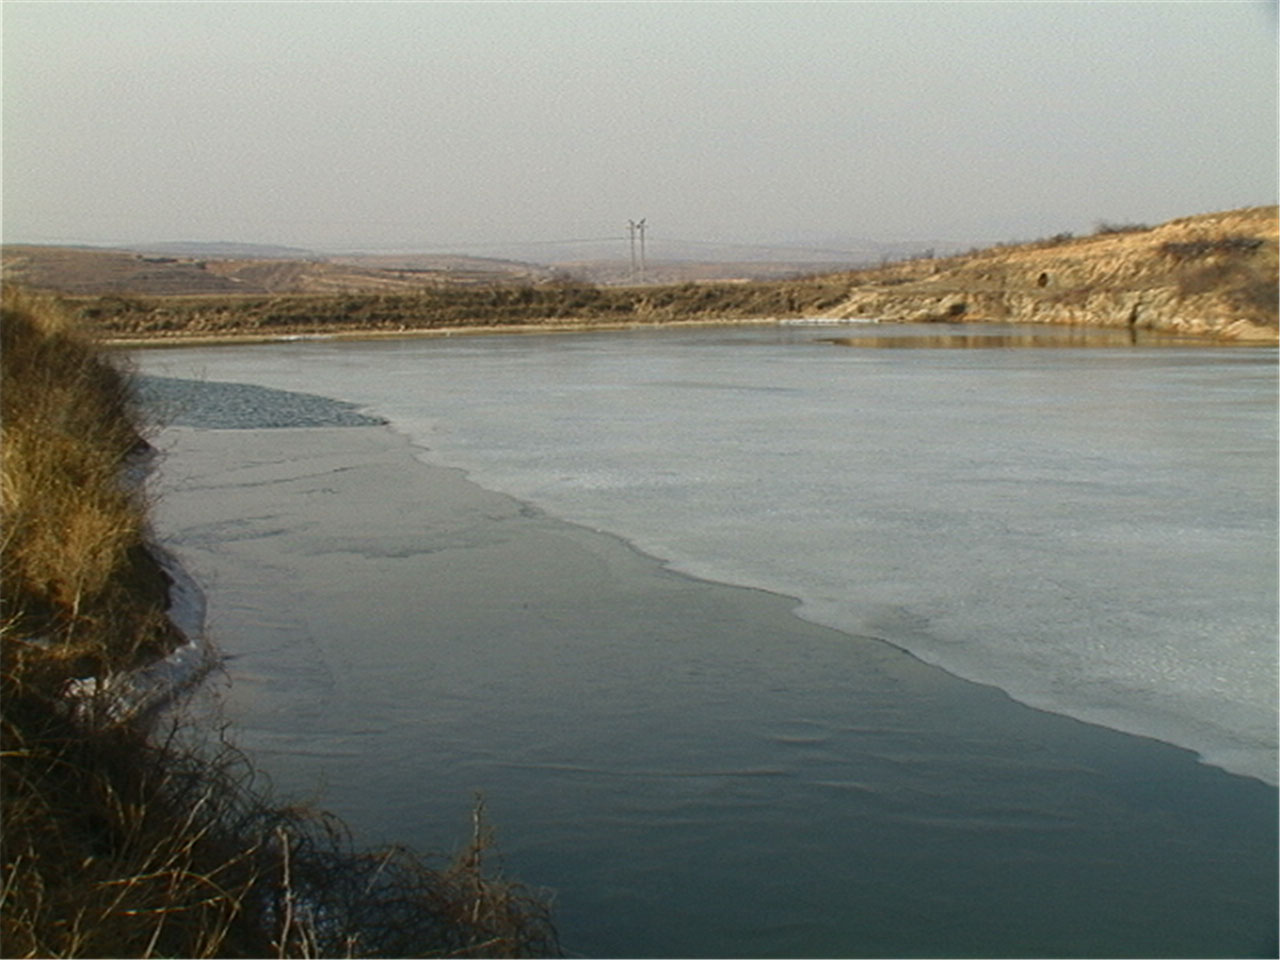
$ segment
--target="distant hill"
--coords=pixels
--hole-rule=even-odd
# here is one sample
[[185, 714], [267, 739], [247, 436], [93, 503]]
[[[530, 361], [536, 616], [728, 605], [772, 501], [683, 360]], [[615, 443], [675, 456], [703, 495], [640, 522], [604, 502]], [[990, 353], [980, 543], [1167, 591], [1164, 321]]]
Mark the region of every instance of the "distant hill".
[[[153, 296], [284, 293], [316, 293], [325, 294], [410, 292], [426, 287], [465, 285], [501, 285], [534, 282], [554, 276], [554, 268], [533, 264], [466, 256], [361, 256], [328, 258], [296, 249], [235, 244], [173, 243], [131, 250], [8, 244], [3, 247], [3, 279], [38, 289], [77, 295], [127, 294]], [[291, 251], [288, 256], [269, 256], [269, 252]]]
[[188, 258], [244, 259], [315, 259], [321, 256], [310, 250], [278, 245], [226, 242], [174, 241], [132, 245], [121, 248], [133, 252]]
[[353, 293], [404, 292], [435, 285], [537, 283], [561, 278], [610, 285], [789, 279], [878, 262], [878, 257], [840, 261], [801, 259], [783, 247], [772, 251], [778, 259], [648, 259], [642, 274], [628, 259], [608, 258], [539, 263], [505, 258], [444, 254], [323, 254], [296, 248], [259, 246], [248, 244], [182, 242], [150, 244], [124, 249], [6, 244], [3, 248], [4, 279], [33, 287], [70, 294], [198, 295], [244, 293]]
[[223, 294], [237, 292], [237, 284], [232, 280], [207, 271], [204, 263], [156, 254], [152, 255], [124, 251], [79, 247], [63, 247], [4, 245], [2, 252], [3, 279], [37, 289], [70, 294], [145, 293], [152, 294]]
[[336, 253], [287, 246], [217, 241], [163, 241], [113, 247], [10, 244], [3, 247], [4, 279], [33, 287], [68, 294], [190, 295], [284, 293], [353, 293], [404, 292], [435, 285], [536, 283], [563, 279], [609, 285], [785, 280], [879, 264], [888, 260], [956, 250], [955, 244], [912, 242], [886, 244], [846, 237], [768, 245], [689, 241], [659, 237], [647, 244], [643, 264], [631, 262], [628, 242], [622, 238], [569, 244], [514, 244], [493, 247], [490, 256], [464, 253]]
[[[775, 274], [789, 264], [832, 271], [929, 253], [950, 254], [971, 246], [972, 240], [963, 243], [939, 240], [884, 242], [859, 237], [818, 235], [766, 242], [746, 243], [674, 238], [651, 228], [646, 235], [646, 253], [649, 264], [689, 264], [694, 266], [754, 264]], [[592, 240], [533, 243], [509, 243], [485, 248], [486, 255], [524, 261], [533, 261], [561, 267], [584, 264], [598, 267], [610, 263], [629, 264], [630, 247], [626, 234], [617, 237]]]

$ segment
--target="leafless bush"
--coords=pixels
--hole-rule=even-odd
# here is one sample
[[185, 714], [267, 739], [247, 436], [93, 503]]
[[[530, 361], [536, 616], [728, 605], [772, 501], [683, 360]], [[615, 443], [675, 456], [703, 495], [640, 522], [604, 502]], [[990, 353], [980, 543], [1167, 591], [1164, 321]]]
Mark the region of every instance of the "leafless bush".
[[1095, 223], [1095, 235], [1106, 235], [1145, 232], [1152, 229], [1149, 225], [1138, 223], [1116, 223], [1103, 220]]
[[405, 848], [357, 851], [344, 825], [330, 815], [274, 802], [258, 788], [252, 764], [225, 742], [201, 753], [180, 747], [173, 735], [160, 744], [137, 729], [122, 727], [87, 729], [69, 718], [46, 712], [37, 723], [30, 702], [6, 710], [0, 771], [5, 828], [0, 846], [5, 867], [0, 912], [6, 956], [183, 957], [527, 956], [556, 954], [556, 938], [545, 903], [515, 884], [488, 875], [484, 855], [490, 840], [478, 806], [474, 839], [454, 862], [437, 865]]

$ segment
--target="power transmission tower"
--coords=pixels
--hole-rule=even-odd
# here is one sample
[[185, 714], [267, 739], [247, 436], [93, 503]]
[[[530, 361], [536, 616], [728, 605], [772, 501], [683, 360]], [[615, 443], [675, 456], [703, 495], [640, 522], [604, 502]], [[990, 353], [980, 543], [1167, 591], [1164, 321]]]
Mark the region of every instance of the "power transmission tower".
[[638, 221], [628, 220], [629, 233], [630, 237], [631, 277], [633, 282], [637, 280], [637, 267], [636, 236], [638, 231], [640, 242], [639, 279], [644, 279], [646, 265], [645, 256], [645, 241], [646, 217]]
[[637, 225], [635, 221], [629, 219], [628, 224], [630, 239], [630, 279], [634, 282], [636, 278], [637, 270], [636, 247], [636, 231]]
[[640, 239], [640, 274], [641, 282], [646, 282], [646, 269], [647, 267], [645, 249], [645, 236], [646, 222], [647, 218], [642, 218], [637, 225]]

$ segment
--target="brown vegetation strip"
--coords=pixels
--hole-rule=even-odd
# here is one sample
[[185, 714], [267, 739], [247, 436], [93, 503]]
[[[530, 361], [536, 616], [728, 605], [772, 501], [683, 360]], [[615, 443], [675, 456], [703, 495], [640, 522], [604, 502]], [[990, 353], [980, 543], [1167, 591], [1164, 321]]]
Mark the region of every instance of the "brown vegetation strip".
[[259, 336], [350, 333], [387, 334], [485, 328], [561, 329], [568, 327], [651, 324], [813, 314], [837, 305], [847, 293], [847, 284], [838, 280], [755, 284], [683, 284], [671, 287], [615, 288], [573, 284], [488, 288], [447, 288], [404, 294], [329, 296], [292, 295], [269, 297], [117, 297], [77, 298], [67, 301], [81, 319], [101, 336], [112, 339], [187, 336]]

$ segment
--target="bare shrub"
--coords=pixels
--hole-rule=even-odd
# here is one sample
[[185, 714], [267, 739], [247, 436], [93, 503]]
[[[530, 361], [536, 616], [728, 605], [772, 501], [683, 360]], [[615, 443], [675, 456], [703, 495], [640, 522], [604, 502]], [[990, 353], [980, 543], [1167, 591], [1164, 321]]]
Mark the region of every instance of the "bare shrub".
[[275, 803], [256, 787], [253, 766], [225, 742], [199, 753], [178, 747], [176, 735], [159, 743], [130, 727], [88, 729], [50, 712], [34, 723], [29, 703], [14, 718], [6, 711], [3, 738], [6, 759], [0, 769], [5, 827], [0, 848], [5, 866], [0, 913], [6, 955], [184, 957], [251, 956], [307, 957], [386, 956], [523, 956], [555, 954], [557, 941], [545, 904], [516, 885], [487, 875], [484, 854], [489, 838], [478, 806], [474, 839], [454, 862], [436, 865], [405, 848], [356, 851], [344, 826], [331, 815]]
[[1150, 225], [1138, 223], [1117, 223], [1103, 220], [1095, 223], [1095, 235], [1107, 235], [1145, 232], [1152, 229]]

